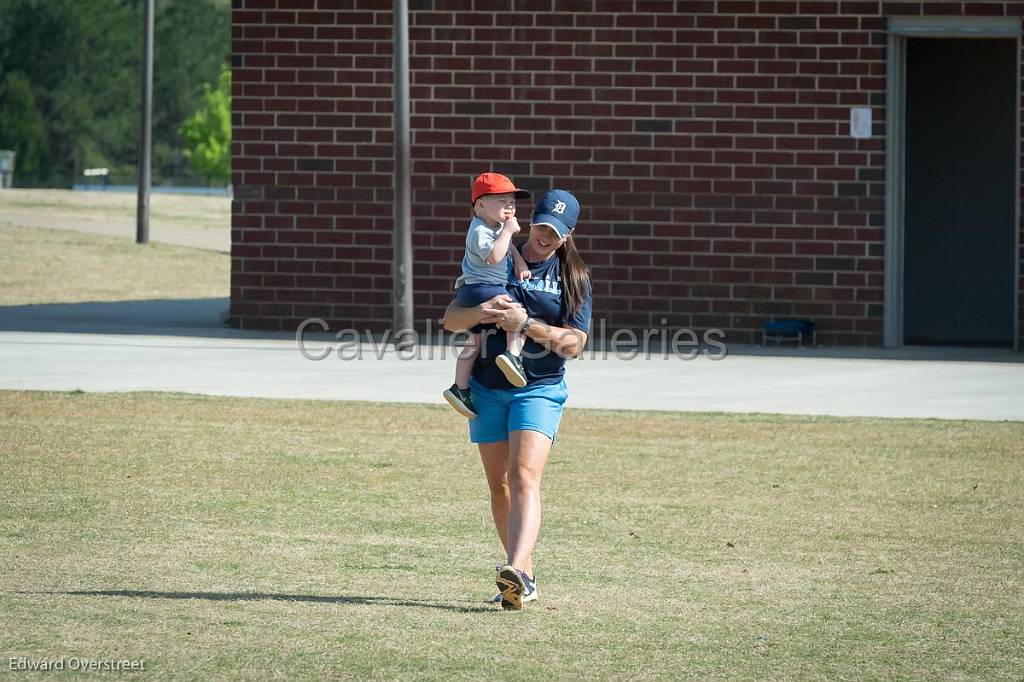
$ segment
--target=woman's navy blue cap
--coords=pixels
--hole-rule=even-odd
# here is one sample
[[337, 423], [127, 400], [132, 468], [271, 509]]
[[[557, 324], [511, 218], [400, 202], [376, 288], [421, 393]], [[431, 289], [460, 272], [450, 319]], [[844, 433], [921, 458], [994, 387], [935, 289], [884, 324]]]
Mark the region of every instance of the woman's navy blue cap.
[[548, 224], [555, 228], [561, 237], [568, 235], [574, 228], [578, 219], [580, 210], [579, 202], [572, 194], [564, 190], [554, 189], [544, 194], [536, 206], [532, 218], [532, 224]]

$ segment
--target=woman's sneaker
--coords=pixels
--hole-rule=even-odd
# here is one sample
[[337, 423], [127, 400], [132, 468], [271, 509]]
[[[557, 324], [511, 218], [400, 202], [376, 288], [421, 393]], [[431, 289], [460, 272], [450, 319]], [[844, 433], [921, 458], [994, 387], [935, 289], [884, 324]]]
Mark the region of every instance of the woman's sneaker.
[[527, 586], [528, 576], [510, 565], [502, 565], [497, 568], [496, 584], [498, 588], [502, 607], [507, 610], [519, 610], [523, 608], [524, 599], [527, 595]]
[[452, 407], [463, 416], [471, 420], [477, 418], [477, 413], [473, 404], [471, 394], [469, 390], [460, 388], [454, 383], [451, 387], [443, 392], [443, 396]]
[[[526, 590], [522, 598], [522, 604], [539, 599], [538, 598], [536, 580], [525, 576]], [[502, 595], [499, 593], [490, 599], [490, 602], [497, 604], [502, 602]]]
[[507, 350], [496, 358], [495, 363], [502, 372], [511, 385], [517, 388], [521, 388], [527, 386], [527, 379], [524, 366], [519, 356], [515, 355]]

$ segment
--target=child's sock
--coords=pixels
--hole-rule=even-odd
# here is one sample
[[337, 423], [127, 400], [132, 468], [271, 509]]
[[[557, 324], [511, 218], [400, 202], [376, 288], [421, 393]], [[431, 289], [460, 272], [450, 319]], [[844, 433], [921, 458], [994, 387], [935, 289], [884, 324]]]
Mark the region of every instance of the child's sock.
[[509, 353], [517, 356], [521, 355], [522, 350], [525, 343], [525, 334], [517, 332], [507, 332], [507, 349]]

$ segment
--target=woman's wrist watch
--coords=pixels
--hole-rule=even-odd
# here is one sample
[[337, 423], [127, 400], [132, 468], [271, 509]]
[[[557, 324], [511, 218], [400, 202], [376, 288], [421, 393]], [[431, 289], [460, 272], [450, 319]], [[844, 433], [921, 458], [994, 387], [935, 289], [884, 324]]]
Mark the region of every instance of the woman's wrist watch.
[[531, 325], [537, 321], [532, 318], [528, 316], [520, 326], [518, 330], [521, 333], [525, 333]]

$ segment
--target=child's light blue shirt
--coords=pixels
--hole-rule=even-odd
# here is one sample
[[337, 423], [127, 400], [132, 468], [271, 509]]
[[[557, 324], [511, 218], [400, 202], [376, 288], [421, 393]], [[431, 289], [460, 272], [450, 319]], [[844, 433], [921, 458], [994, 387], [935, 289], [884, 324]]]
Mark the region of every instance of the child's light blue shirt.
[[503, 286], [508, 283], [511, 271], [511, 242], [506, 254], [506, 258], [493, 265], [488, 265], [485, 260], [491, 253], [500, 234], [500, 229], [491, 228], [487, 223], [475, 216], [468, 229], [464, 258], [462, 262], [462, 274], [455, 282], [456, 289], [466, 284], [493, 284]]

